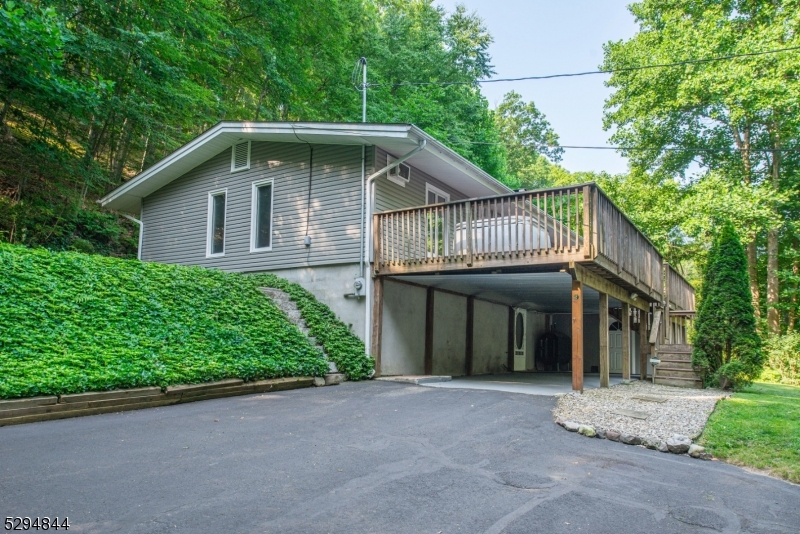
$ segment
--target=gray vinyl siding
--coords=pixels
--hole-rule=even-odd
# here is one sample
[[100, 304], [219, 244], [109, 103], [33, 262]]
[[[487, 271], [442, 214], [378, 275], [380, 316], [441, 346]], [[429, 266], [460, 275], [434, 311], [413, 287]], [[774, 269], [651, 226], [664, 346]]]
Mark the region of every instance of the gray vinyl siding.
[[[312, 239], [311, 248], [304, 247], [303, 240], [306, 233], [309, 175], [309, 145], [298, 143], [252, 142], [250, 170], [230, 173], [231, 150], [227, 149], [161, 189], [143, 199], [141, 216], [144, 224], [142, 259], [146, 261], [198, 265], [233, 271], [258, 271], [307, 266], [359, 262], [359, 224], [361, 213], [361, 146], [314, 145], [314, 153], [311, 204], [308, 232]], [[273, 178], [273, 200], [272, 251], [250, 252], [252, 182]], [[227, 188], [227, 196], [224, 257], [206, 258], [208, 203], [208, 192]], [[372, 150], [367, 150], [367, 169], [372, 165]]]
[[[376, 186], [375, 212], [387, 211], [425, 205], [426, 201], [425, 193], [426, 187], [426, 182], [450, 194], [450, 201], [460, 200], [467, 198], [466, 196], [413, 166], [413, 157], [406, 162], [411, 168], [411, 174], [410, 181], [404, 187], [391, 181], [384, 176], [375, 179]], [[375, 147], [375, 171], [387, 165], [387, 152], [382, 149]], [[394, 157], [402, 156], [402, 154], [390, 154]]]

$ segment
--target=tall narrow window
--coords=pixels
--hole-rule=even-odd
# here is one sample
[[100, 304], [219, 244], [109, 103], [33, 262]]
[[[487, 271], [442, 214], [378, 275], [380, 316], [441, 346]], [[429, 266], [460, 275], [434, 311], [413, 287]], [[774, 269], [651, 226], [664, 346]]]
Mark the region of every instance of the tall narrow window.
[[208, 231], [207, 256], [224, 255], [225, 235], [226, 205], [226, 191], [209, 193], [209, 214]]
[[252, 197], [251, 232], [251, 251], [269, 250], [271, 246], [272, 224], [272, 208], [273, 184], [271, 181], [253, 183]]

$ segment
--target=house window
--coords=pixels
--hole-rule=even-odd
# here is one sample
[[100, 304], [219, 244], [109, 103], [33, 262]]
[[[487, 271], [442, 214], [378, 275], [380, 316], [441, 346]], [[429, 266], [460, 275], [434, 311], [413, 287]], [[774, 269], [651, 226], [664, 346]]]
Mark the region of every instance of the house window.
[[273, 182], [271, 180], [252, 183], [252, 189], [251, 212], [251, 252], [267, 250], [271, 250], [273, 187]]
[[208, 216], [207, 257], [224, 256], [225, 236], [226, 208], [227, 190], [223, 190], [209, 193]]
[[[410, 180], [411, 170], [409, 166], [402, 163], [387, 172], [387, 178], [392, 181], [404, 187]], [[393, 163], [397, 159], [387, 154], [387, 165]]]
[[450, 201], [450, 195], [442, 190], [430, 184], [426, 183], [426, 204], [436, 204], [445, 203]]
[[235, 172], [250, 169], [251, 141], [242, 141], [233, 145], [232, 149], [231, 172]]

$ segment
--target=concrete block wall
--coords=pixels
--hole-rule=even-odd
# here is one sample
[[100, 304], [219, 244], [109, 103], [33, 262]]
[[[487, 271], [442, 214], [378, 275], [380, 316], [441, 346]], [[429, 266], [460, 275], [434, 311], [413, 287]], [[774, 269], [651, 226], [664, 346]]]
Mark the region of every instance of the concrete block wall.
[[434, 329], [432, 371], [433, 375], [442, 375], [459, 376], [465, 374], [466, 331], [467, 325], [467, 298], [460, 296], [442, 292], [435, 292], [434, 303]]
[[504, 366], [508, 361], [508, 342], [509, 314], [508, 307], [476, 299], [475, 304], [473, 354], [473, 375], [505, 372]]

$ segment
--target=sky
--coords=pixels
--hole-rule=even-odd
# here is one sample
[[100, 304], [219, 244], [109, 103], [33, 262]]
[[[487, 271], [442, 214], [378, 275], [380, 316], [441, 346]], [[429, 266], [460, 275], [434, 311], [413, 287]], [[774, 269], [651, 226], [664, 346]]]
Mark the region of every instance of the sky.
[[[627, 7], [629, 0], [437, 0], [438, 4], [451, 12], [460, 3], [483, 18], [494, 40], [489, 50], [498, 77], [516, 77], [596, 70], [603, 61], [603, 43], [627, 39], [636, 34], [637, 26]], [[603, 85], [609, 75], [593, 75], [579, 77], [548, 80], [482, 84], [482, 89], [492, 108], [501, 101], [504, 94], [512, 90], [520, 93], [525, 101], [533, 101], [539, 110], [544, 113], [558, 135], [562, 145], [608, 145], [609, 132], [602, 130], [603, 103], [611, 91]], [[615, 174], [627, 171], [627, 160], [613, 150], [565, 150], [561, 164], [569, 171], [605, 171]]]

